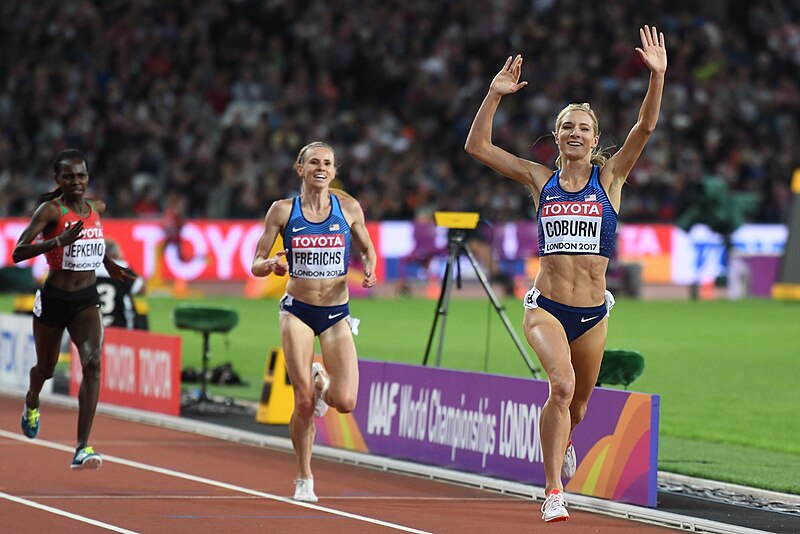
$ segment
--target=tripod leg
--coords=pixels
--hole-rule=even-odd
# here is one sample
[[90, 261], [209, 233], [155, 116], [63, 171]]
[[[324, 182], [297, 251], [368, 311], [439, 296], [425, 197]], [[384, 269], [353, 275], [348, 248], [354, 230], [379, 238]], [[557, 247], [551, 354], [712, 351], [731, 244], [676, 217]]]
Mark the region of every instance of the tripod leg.
[[504, 308], [489, 284], [485, 274], [475, 258], [473, 254], [465, 243], [462, 247], [477, 275], [483, 287], [511, 337], [532, 374], [534, 378], [539, 378], [537, 368], [524, 347], [512, 326], [505, 312]]
[[208, 400], [207, 391], [207, 374], [209, 358], [209, 332], [203, 331], [203, 346], [201, 378], [201, 391], [199, 401], [202, 402]]
[[452, 277], [455, 268], [459, 268], [459, 285], [460, 283], [460, 268], [458, 265], [459, 246], [455, 243], [451, 243], [451, 247], [449, 259], [449, 273], [445, 283], [442, 298], [442, 304], [440, 312], [442, 318], [439, 336], [439, 340], [437, 352], [436, 367], [440, 366], [442, 350], [443, 350], [444, 339], [446, 319], [450, 297], [453, 282]]
[[422, 364], [423, 366], [427, 365], [428, 359], [440, 313], [441, 313], [442, 305], [445, 293], [445, 287], [450, 277], [450, 270], [451, 266], [449, 260], [446, 266], [444, 275], [442, 279], [439, 298], [437, 304], [433, 322], [426, 347], [424, 358]]
[[452, 282], [452, 278], [454, 262], [457, 250], [452, 248], [451, 249], [442, 280], [440, 293], [432, 326], [428, 340], [423, 361], [423, 365], [427, 365], [430, 351], [440, 315], [442, 318], [442, 323], [440, 329], [440, 338], [438, 348], [436, 365], [438, 366], [440, 362], [444, 331], [445, 321]]

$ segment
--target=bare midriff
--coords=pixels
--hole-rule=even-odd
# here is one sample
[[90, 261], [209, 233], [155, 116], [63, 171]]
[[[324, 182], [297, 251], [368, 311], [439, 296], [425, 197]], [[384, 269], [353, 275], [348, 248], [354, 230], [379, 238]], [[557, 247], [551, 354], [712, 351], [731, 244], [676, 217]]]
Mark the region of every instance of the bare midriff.
[[47, 280], [48, 285], [62, 290], [71, 292], [80, 290], [95, 284], [96, 280], [95, 271], [79, 271], [53, 270], [48, 273]]
[[609, 261], [606, 257], [585, 255], [552, 255], [541, 257], [539, 271], [535, 279], [534, 285], [541, 293], [545, 297], [566, 305], [578, 307], [591, 307], [603, 304], [606, 290], [605, 276]]
[[344, 304], [348, 302], [349, 296], [347, 285], [347, 276], [325, 279], [315, 279], [291, 277], [288, 281], [286, 291], [295, 298], [304, 303], [317, 306], [334, 306]]

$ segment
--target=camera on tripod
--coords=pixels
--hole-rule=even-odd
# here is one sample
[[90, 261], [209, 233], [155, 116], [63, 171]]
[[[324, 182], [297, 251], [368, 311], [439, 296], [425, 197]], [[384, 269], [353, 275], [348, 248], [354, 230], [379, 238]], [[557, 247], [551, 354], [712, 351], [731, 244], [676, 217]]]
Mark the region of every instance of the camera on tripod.
[[456, 212], [436, 211], [434, 214], [434, 221], [437, 226], [463, 230], [476, 228], [479, 221], [479, 213], [475, 212]]
[[458, 287], [460, 287], [460, 269], [459, 256], [464, 254], [473, 268], [480, 282], [509, 334], [535, 379], [539, 377], [537, 369], [510, 323], [502, 305], [492, 289], [483, 270], [465, 241], [466, 231], [475, 229], [479, 221], [479, 212], [458, 212], [436, 211], [434, 215], [435, 224], [440, 227], [445, 227], [451, 230], [448, 237], [448, 245], [449, 255], [442, 280], [440, 294], [422, 365], [427, 365], [438, 323], [440, 319], [438, 344], [436, 356], [436, 366], [440, 367], [444, 338], [445, 326], [455, 269], [459, 269], [456, 278]]

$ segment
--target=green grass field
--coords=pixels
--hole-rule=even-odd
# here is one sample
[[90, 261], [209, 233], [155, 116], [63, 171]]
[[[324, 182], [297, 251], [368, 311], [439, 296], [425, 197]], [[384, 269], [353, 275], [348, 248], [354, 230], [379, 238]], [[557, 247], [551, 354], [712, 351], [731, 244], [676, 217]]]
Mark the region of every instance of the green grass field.
[[[611, 317], [608, 347], [639, 350], [645, 357], [645, 372], [629, 389], [661, 395], [659, 470], [800, 494], [797, 466], [800, 462], [800, 389], [796, 384], [800, 371], [800, 350], [796, 334], [800, 316], [800, 304], [758, 300], [730, 301], [643, 301], [619, 299]], [[454, 296], [450, 303], [441, 363], [442, 367], [528, 377], [531, 374], [488, 299], [464, 299]], [[268, 349], [279, 346], [277, 301], [234, 298], [202, 298], [196, 304], [233, 307], [239, 311], [240, 324], [228, 334], [211, 336], [211, 367], [229, 361], [248, 386], [210, 388], [213, 393], [254, 401], [259, 398]], [[412, 298], [396, 299], [363, 299], [351, 301], [351, 313], [362, 320], [356, 343], [361, 358], [421, 364], [435, 312], [435, 301]], [[149, 298], [151, 329], [183, 336], [183, 366], [200, 367], [201, 334], [175, 328], [172, 321], [173, 299]], [[503, 300], [510, 320], [521, 339], [522, 306], [516, 299]], [[3, 310], [11, 310], [10, 299], [0, 300]], [[428, 363], [435, 363], [437, 336]]]

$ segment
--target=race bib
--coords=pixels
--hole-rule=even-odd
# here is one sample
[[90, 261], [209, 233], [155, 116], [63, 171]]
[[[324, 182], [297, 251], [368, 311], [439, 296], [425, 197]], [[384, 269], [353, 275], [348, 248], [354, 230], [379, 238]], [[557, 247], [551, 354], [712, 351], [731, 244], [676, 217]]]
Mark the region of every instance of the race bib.
[[603, 204], [596, 202], [554, 202], [542, 205], [541, 219], [544, 241], [544, 254], [562, 253], [599, 254]]
[[102, 265], [105, 254], [105, 243], [104, 239], [103, 228], [99, 225], [95, 227], [84, 228], [80, 239], [70, 245], [64, 246], [62, 260], [62, 269], [74, 271], [93, 271], [97, 269]]
[[345, 236], [340, 234], [325, 234], [323, 235], [305, 235], [292, 237], [292, 275], [301, 278], [332, 278], [345, 275], [346, 261], [345, 252]]

